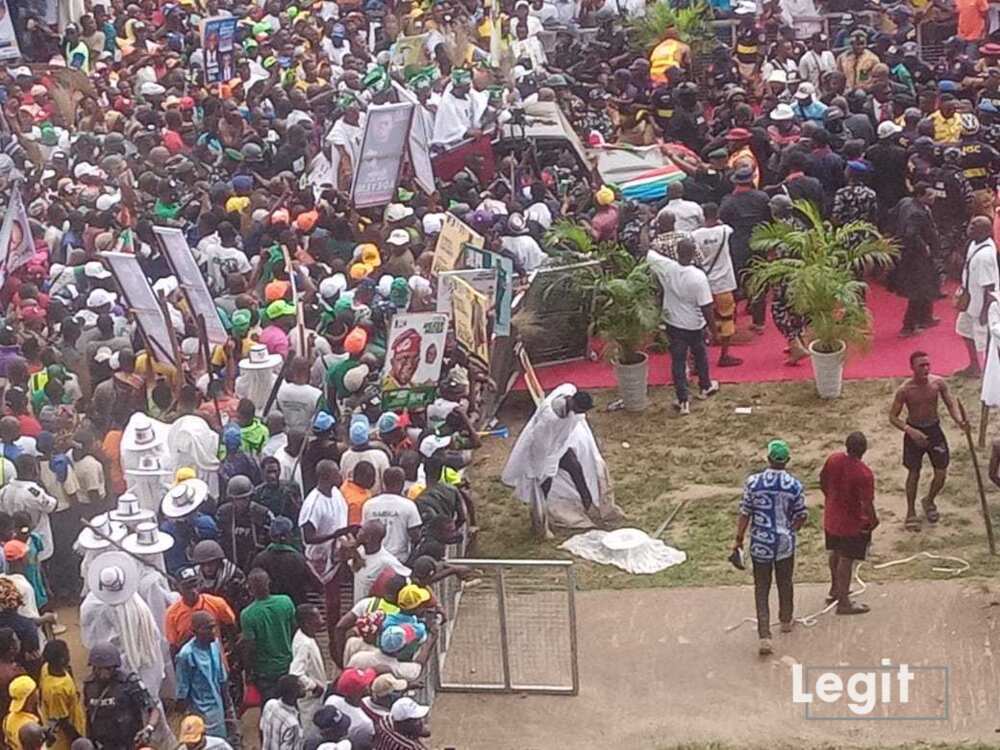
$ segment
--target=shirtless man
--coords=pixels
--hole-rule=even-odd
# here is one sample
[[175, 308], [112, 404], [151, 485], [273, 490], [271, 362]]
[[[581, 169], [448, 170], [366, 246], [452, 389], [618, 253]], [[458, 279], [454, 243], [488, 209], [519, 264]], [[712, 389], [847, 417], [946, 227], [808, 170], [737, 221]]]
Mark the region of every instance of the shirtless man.
[[[929, 489], [921, 504], [928, 522], [934, 524], [940, 519], [934, 500], [945, 483], [950, 456], [946, 438], [941, 428], [938, 413], [938, 398], [942, 398], [949, 413], [961, 430], [966, 428], [945, 380], [930, 374], [931, 365], [928, 354], [918, 350], [910, 355], [910, 364], [913, 375], [897, 389], [889, 414], [890, 423], [904, 433], [903, 446], [903, 464], [908, 470], [906, 484], [907, 514], [905, 524], [908, 530], [920, 530], [921, 524], [915, 509], [916, 497], [924, 455], [928, 454], [934, 473]], [[905, 405], [907, 416], [905, 422], [900, 416]]]

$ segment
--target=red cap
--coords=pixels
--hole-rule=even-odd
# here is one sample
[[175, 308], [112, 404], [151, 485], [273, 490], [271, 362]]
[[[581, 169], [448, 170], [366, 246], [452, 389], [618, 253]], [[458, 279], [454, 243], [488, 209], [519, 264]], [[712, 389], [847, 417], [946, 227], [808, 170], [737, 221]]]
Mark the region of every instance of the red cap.
[[990, 42], [980, 47], [980, 51], [983, 55], [990, 56], [1000, 56], [1000, 44], [994, 42]]
[[727, 133], [725, 137], [726, 141], [737, 141], [748, 140], [751, 138], [751, 134], [747, 129], [741, 128], [732, 128]]
[[189, 110], [194, 108], [195, 104], [194, 98], [189, 96], [185, 96], [180, 98], [179, 106], [183, 110]]
[[346, 698], [358, 700], [367, 692], [370, 686], [377, 676], [376, 670], [369, 668], [364, 669], [348, 668], [339, 677], [335, 687], [335, 691]]

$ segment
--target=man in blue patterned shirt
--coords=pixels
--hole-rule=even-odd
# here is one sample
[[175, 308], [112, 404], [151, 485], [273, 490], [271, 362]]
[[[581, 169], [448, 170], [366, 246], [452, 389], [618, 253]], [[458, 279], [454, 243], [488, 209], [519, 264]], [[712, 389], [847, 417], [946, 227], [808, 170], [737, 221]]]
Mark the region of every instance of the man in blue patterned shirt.
[[742, 498], [734, 549], [741, 549], [748, 527], [750, 531], [749, 551], [753, 566], [760, 655], [773, 654], [771, 642], [769, 596], [773, 577], [777, 585], [779, 604], [779, 618], [782, 633], [792, 630], [794, 604], [793, 597], [793, 580], [796, 533], [808, 519], [802, 483], [784, 469], [791, 455], [787, 443], [782, 440], [771, 440], [767, 448], [768, 468], [749, 477], [746, 481]]

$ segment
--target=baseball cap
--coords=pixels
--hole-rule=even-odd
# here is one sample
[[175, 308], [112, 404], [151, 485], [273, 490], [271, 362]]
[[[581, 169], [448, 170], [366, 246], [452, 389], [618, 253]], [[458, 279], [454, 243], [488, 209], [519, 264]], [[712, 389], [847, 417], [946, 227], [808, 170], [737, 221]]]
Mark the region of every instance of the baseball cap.
[[431, 434], [421, 440], [419, 446], [419, 453], [426, 458], [430, 458], [439, 449], [449, 446], [452, 441], [452, 436], [439, 436]]
[[383, 697], [394, 692], [401, 692], [407, 689], [408, 683], [404, 680], [396, 678], [390, 673], [385, 673], [378, 676], [370, 686], [370, 691], [373, 697]]
[[3, 544], [4, 557], [8, 560], [20, 560], [25, 558], [28, 553], [28, 548], [26, 543], [20, 540], [12, 539]]
[[431, 600], [431, 594], [429, 590], [423, 587], [413, 584], [408, 584], [401, 589], [397, 597], [397, 603], [400, 608], [404, 610], [413, 610]]
[[291, 533], [294, 528], [293, 522], [288, 518], [284, 516], [277, 516], [270, 522], [269, 531], [271, 537], [282, 537]]
[[400, 421], [399, 416], [393, 412], [389, 411], [382, 414], [377, 421], [377, 429], [380, 434], [385, 434], [393, 431], [399, 427]]
[[374, 681], [377, 675], [376, 670], [369, 668], [364, 669], [354, 668], [349, 668], [343, 671], [335, 684], [335, 691], [339, 694], [345, 697], [358, 699], [363, 696]]
[[778, 462], [787, 462], [790, 456], [790, 450], [788, 444], [784, 440], [778, 439], [774, 439], [769, 442], [767, 448], [767, 455], [769, 459]]
[[901, 132], [902, 132], [903, 128], [894, 122], [888, 120], [881, 123], [878, 128], [877, 133], [879, 139], [888, 138]]
[[201, 717], [194, 715], [188, 715], [181, 722], [178, 740], [183, 743], [195, 743], [200, 741], [205, 733], [205, 725], [204, 721]]
[[117, 295], [100, 288], [98, 288], [91, 291], [87, 297], [86, 306], [89, 308], [94, 308], [101, 307], [105, 305], [114, 304], [117, 298]]
[[313, 722], [318, 729], [325, 731], [336, 729], [338, 734], [343, 734], [347, 732], [351, 724], [351, 719], [334, 706], [324, 706], [316, 711], [313, 717]]
[[318, 411], [314, 419], [312, 426], [314, 431], [319, 432], [325, 432], [333, 428], [335, 421], [334, 417], [326, 411]]
[[403, 246], [410, 242], [410, 234], [404, 229], [395, 229], [390, 234], [387, 240], [388, 243], [397, 246]]
[[265, 312], [269, 320], [274, 320], [283, 316], [296, 314], [296, 306], [284, 300], [277, 300], [272, 302], [266, 307]]
[[11, 681], [8, 687], [8, 691], [10, 698], [10, 713], [21, 712], [28, 697], [38, 688], [36, 682], [30, 677], [26, 675], [22, 675]]
[[416, 719], [421, 719], [427, 716], [430, 712], [430, 708], [419, 704], [411, 698], [405, 697], [396, 701], [393, 705], [390, 711], [390, 718], [393, 723]]
[[93, 667], [104, 668], [111, 668], [121, 666], [121, 656], [119, 650], [109, 642], [106, 641], [95, 644], [88, 655], [88, 665]]
[[356, 446], [362, 445], [368, 441], [370, 432], [370, 424], [367, 417], [362, 414], [357, 414], [352, 418], [349, 429], [349, 437], [351, 445]]

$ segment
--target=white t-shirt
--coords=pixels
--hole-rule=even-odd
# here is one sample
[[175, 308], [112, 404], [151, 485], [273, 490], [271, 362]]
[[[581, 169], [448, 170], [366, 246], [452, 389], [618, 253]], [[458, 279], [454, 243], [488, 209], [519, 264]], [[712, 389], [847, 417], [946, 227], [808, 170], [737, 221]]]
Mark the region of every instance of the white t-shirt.
[[700, 308], [712, 302], [711, 290], [705, 273], [694, 265], [684, 266], [670, 258], [649, 250], [646, 257], [650, 267], [656, 276], [663, 290], [663, 300], [662, 307], [665, 321], [668, 325], [685, 330], [701, 330], [705, 325], [705, 319]]
[[984, 287], [992, 285], [995, 291], [1000, 291], [997, 251], [996, 245], [992, 239], [988, 239], [982, 242], [970, 242], [967, 250], [966, 261], [967, 269], [963, 267], [962, 278], [963, 287], [970, 293], [970, 300], [969, 305], [965, 312], [974, 320], [978, 322], [982, 309]]
[[106, 489], [104, 473], [102, 464], [94, 457], [89, 455], [75, 462], [74, 468], [79, 486], [79, 491], [77, 497], [79, 503], [86, 504], [90, 502], [89, 492], [94, 491], [98, 493], [100, 499], [104, 498]]
[[411, 572], [409, 568], [402, 564], [397, 557], [387, 550], [384, 544], [378, 552], [371, 555], [366, 554], [362, 546], [358, 548], [357, 553], [365, 562], [364, 566], [354, 573], [354, 597], [355, 603], [369, 596], [372, 587], [378, 577], [385, 568], [390, 567], [397, 573], [408, 577]]
[[533, 204], [526, 209], [524, 213], [524, 217], [526, 221], [536, 221], [544, 230], [548, 230], [551, 226], [553, 219], [551, 211], [546, 203], [540, 201]]
[[414, 501], [396, 494], [386, 493], [370, 498], [364, 505], [362, 511], [362, 521], [379, 520], [385, 525], [386, 535], [382, 545], [401, 561], [409, 558], [410, 546], [409, 530], [417, 528], [423, 523]]
[[360, 707], [356, 707], [348, 703], [346, 699], [339, 695], [332, 695], [324, 701], [326, 706], [334, 706], [350, 719], [350, 726], [348, 730], [348, 737], [353, 747], [360, 748], [370, 747], [374, 738], [374, 726], [371, 720]]
[[33, 524], [32, 531], [38, 533], [43, 542], [43, 549], [39, 555], [39, 562], [51, 558], [54, 547], [49, 514], [56, 511], [58, 503], [56, 499], [49, 494], [35, 481], [15, 479], [0, 488], [0, 510], [11, 515], [19, 511], [24, 511], [28, 513]]
[[705, 270], [712, 293], [717, 294], [735, 290], [737, 285], [729, 245], [733, 231], [731, 227], [725, 224], [718, 224], [712, 227], [702, 227], [693, 231], [691, 235], [698, 247], [704, 260]]
[[284, 416], [287, 430], [308, 432], [317, 404], [323, 393], [320, 389], [308, 384], [298, 384], [285, 381], [279, 388], [276, 398], [276, 406]]
[[513, 236], [504, 236], [501, 240], [502, 247], [516, 259], [525, 273], [529, 273], [543, 264], [548, 258], [547, 254], [542, 250], [535, 239], [528, 234]]
[[693, 201], [678, 198], [669, 201], [665, 207], [675, 218], [675, 231], [691, 233], [704, 225], [704, 215], [701, 206]]
[[[324, 495], [317, 486], [305, 499], [301, 508], [298, 521], [300, 528], [307, 523], [311, 523], [319, 536], [327, 536], [348, 526], [348, 510], [346, 501], [338, 488], [332, 487], [330, 495]], [[320, 544], [305, 544], [305, 556], [322, 580], [327, 581], [333, 569], [332, 555], [334, 542], [330, 541]]]
[[227, 288], [227, 276], [232, 273], [246, 274], [251, 272], [252, 268], [249, 261], [243, 252], [235, 248], [227, 248], [216, 243], [208, 247], [206, 254], [210, 283], [215, 292], [220, 293]]

